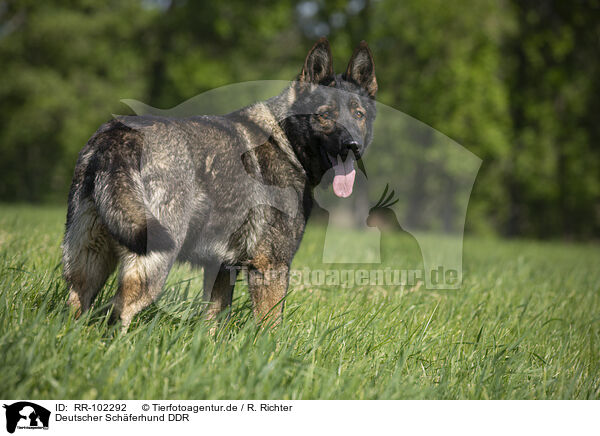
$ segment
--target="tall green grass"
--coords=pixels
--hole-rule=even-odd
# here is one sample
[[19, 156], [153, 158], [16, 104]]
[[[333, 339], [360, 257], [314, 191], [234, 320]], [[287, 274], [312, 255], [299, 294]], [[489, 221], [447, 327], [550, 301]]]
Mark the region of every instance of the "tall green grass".
[[[600, 251], [598, 246], [466, 238], [463, 289], [455, 291], [428, 291], [418, 287], [337, 289], [329, 287], [294, 286], [288, 298], [284, 323], [272, 332], [257, 331], [252, 320], [247, 288], [238, 282], [231, 321], [211, 338], [199, 312], [199, 303], [193, 301], [201, 285], [200, 272], [179, 266], [168, 279], [166, 297], [137, 317], [127, 335], [121, 335], [107, 322], [104, 310], [117, 286], [111, 277], [101, 294], [96, 309], [79, 321], [73, 321], [65, 307], [66, 289], [61, 277], [60, 246], [64, 220], [64, 209], [0, 205], [0, 397], [42, 399], [57, 398], [116, 399], [150, 398], [203, 399], [277, 398], [292, 399], [391, 399], [404, 398], [517, 399], [600, 398]], [[309, 230], [294, 263], [296, 267], [313, 264], [319, 255], [319, 228]], [[385, 249], [401, 251], [410, 243], [387, 234]]]

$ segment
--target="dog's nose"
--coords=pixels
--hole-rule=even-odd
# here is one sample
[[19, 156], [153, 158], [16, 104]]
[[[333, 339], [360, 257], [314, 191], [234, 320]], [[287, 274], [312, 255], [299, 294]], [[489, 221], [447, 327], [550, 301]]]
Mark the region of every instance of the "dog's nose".
[[354, 140], [347, 140], [342, 142], [341, 157], [345, 160], [348, 154], [351, 153], [355, 154], [358, 153], [359, 147], [360, 146], [358, 142]]
[[347, 148], [353, 150], [358, 149], [359, 145], [359, 144], [357, 141], [353, 140], [348, 140], [350, 141], [346, 141], [342, 144]]

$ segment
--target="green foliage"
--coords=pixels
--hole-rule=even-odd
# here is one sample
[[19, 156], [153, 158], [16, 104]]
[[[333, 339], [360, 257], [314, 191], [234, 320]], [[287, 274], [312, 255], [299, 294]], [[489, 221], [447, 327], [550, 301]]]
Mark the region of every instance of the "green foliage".
[[[447, 2], [435, 0], [424, 2], [418, 0], [399, 3], [390, 0], [375, 9], [373, 21], [379, 24], [372, 27], [378, 61], [377, 70], [381, 85], [381, 100], [429, 125], [450, 137], [482, 159], [483, 164], [470, 205], [470, 220], [473, 229], [485, 230], [498, 224], [489, 220], [501, 217], [503, 212], [499, 206], [505, 202], [504, 193], [501, 187], [502, 166], [510, 152], [508, 139], [510, 122], [508, 94], [500, 77], [501, 57], [498, 48], [503, 33], [511, 18], [495, 0], [471, 2], [468, 7], [448, 7]], [[423, 198], [427, 195], [418, 189], [431, 182], [422, 178], [428, 166], [435, 165], [437, 159], [428, 140], [422, 140], [423, 150], [410, 161], [414, 164], [411, 188]], [[414, 221], [423, 221], [423, 210], [413, 210]]]
[[57, 194], [63, 199], [70, 180], [77, 153], [97, 127], [120, 108], [119, 99], [124, 95], [142, 96], [147, 85], [140, 78], [146, 74], [145, 66], [139, 55], [138, 43], [142, 29], [149, 25], [149, 13], [142, 10], [136, 2], [51, 2], [6, 2], [1, 26], [0, 59], [3, 69], [0, 86], [0, 198], [7, 200], [44, 200]]
[[600, 149], [597, 145], [600, 138], [600, 127], [597, 122], [600, 68], [599, 62], [600, 48], [597, 31], [600, 1], [568, 3], [556, 1], [536, 2], [535, 1], [514, 2], [514, 11], [518, 21], [517, 30], [507, 39], [506, 52], [512, 55], [507, 83], [512, 102], [511, 109], [514, 126], [512, 138], [513, 152], [510, 161], [510, 171], [507, 175], [511, 208], [511, 213], [508, 230], [511, 234], [525, 233], [537, 236], [546, 236], [558, 233], [575, 234], [598, 234], [600, 227]]
[[[128, 110], [118, 102], [124, 97], [139, 100], [160, 108], [170, 108], [204, 91], [230, 83], [262, 79], [291, 79], [298, 73], [306, 51], [318, 35], [327, 34], [331, 40], [338, 72], [342, 70], [354, 46], [361, 38], [368, 41], [374, 53], [380, 90], [379, 100], [426, 123], [460, 143], [484, 160], [469, 206], [468, 229], [474, 232], [494, 232], [511, 235], [587, 237], [600, 235], [600, 129], [596, 119], [599, 109], [599, 44], [596, 30], [600, 1], [588, 2], [468, 0], [455, 4], [441, 1], [345, 0], [196, 2], [136, 0], [99, 2], [86, 0], [50, 1], [5, 0], [0, 2], [0, 199], [7, 201], [64, 201], [78, 150], [104, 120]], [[427, 186], [421, 176], [439, 159], [427, 146], [406, 171], [410, 176], [406, 190], [416, 196]], [[423, 212], [414, 207], [411, 220], [420, 221]], [[428, 184], [444, 183], [443, 177]], [[396, 155], [390, 144], [389, 156]]]
[[[136, 318], [129, 333], [123, 336], [107, 324], [105, 308], [115, 290], [115, 280], [109, 279], [95, 311], [75, 322], [66, 311], [66, 288], [61, 276], [59, 250], [65, 209], [5, 206], [0, 214], [0, 394], [3, 398], [128, 399], [136, 398], [219, 399], [263, 398], [304, 399], [575, 399], [600, 399], [600, 333], [599, 252], [596, 246], [559, 243], [505, 242], [469, 237], [465, 242], [465, 282], [462, 290], [437, 292], [408, 287], [343, 289], [292, 285], [283, 324], [271, 333], [256, 332], [245, 284], [237, 284], [232, 321], [212, 339], [198, 311], [198, 305], [159, 302]], [[199, 273], [180, 268], [170, 275], [164, 296], [200, 291]], [[309, 228], [294, 265], [300, 269], [319, 258], [319, 228]], [[404, 251], [405, 240], [390, 235], [386, 238], [390, 251]]]

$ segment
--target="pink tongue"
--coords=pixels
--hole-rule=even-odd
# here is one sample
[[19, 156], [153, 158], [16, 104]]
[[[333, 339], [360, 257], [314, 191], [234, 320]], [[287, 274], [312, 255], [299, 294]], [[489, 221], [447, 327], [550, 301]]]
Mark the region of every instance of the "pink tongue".
[[349, 155], [344, 163], [339, 155], [337, 156], [337, 162], [333, 166], [335, 174], [333, 182], [333, 189], [335, 194], [339, 197], [344, 198], [349, 197], [352, 193], [356, 172], [353, 165], [354, 159]]

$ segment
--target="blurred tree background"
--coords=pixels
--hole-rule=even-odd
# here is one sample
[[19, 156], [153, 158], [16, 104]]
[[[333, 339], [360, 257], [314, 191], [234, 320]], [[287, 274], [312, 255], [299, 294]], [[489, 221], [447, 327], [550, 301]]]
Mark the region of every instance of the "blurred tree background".
[[[160, 108], [170, 108], [204, 91], [227, 84], [251, 80], [292, 79], [298, 72], [308, 49], [318, 36], [329, 36], [338, 70], [342, 69], [359, 40], [367, 40], [374, 54], [380, 91], [378, 100], [420, 120], [449, 136], [484, 160], [470, 201], [467, 229], [473, 232], [492, 232], [509, 236], [587, 238], [600, 236], [600, 0], [566, 2], [555, 0], [466, 0], [450, 3], [439, 0], [344, 0], [199, 2], [176, 0], [44, 0], [0, 0], [0, 202], [65, 202], [77, 153], [94, 131], [114, 113], [129, 113], [118, 100], [129, 97]], [[420, 170], [415, 168], [413, 184], [418, 188]]]

